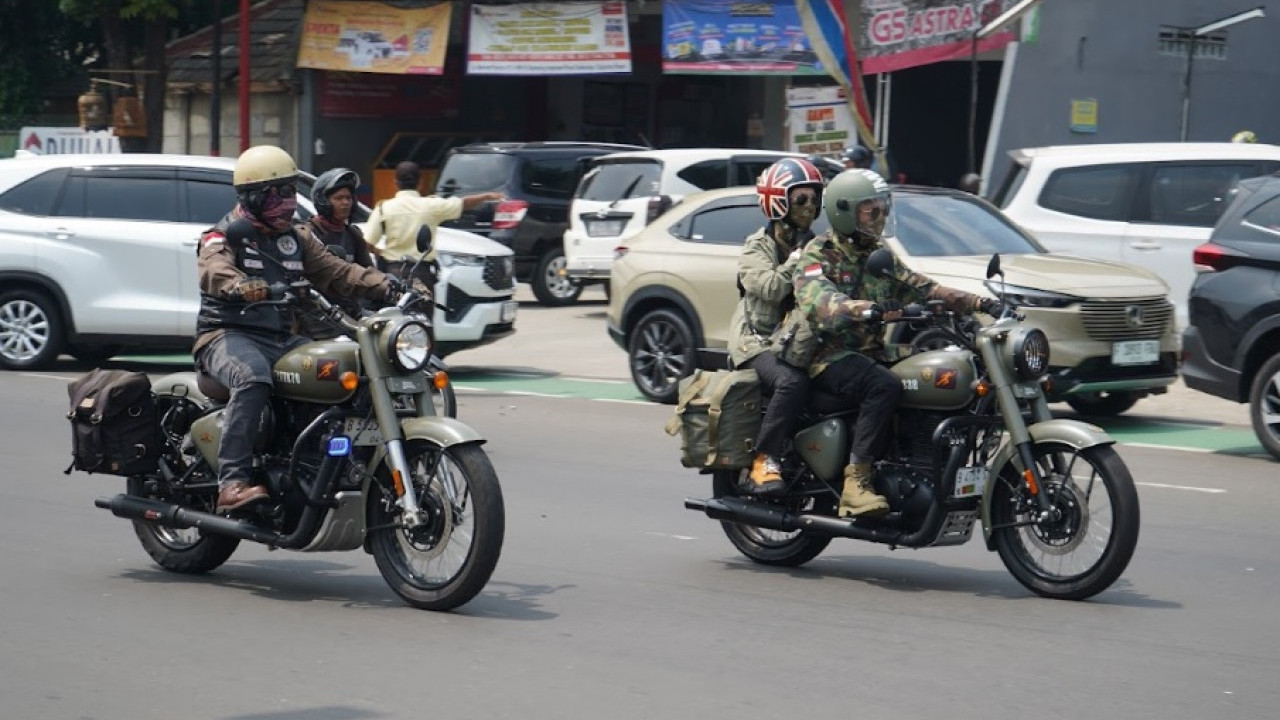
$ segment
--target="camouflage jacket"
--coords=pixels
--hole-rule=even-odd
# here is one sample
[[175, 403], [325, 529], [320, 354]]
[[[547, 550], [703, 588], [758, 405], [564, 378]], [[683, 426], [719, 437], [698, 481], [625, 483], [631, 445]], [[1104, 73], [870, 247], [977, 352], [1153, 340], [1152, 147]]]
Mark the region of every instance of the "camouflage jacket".
[[810, 376], [816, 376], [830, 364], [856, 352], [880, 360], [885, 359], [885, 346], [881, 325], [868, 323], [861, 319], [861, 313], [882, 300], [893, 299], [905, 304], [937, 299], [944, 301], [950, 310], [968, 313], [976, 311], [981, 297], [941, 286], [926, 276], [910, 271], [895, 256], [894, 271], [899, 283], [884, 277], [872, 277], [864, 273], [866, 260], [879, 244], [857, 244], [830, 231], [808, 243], [801, 254], [795, 278], [796, 301], [820, 337], [821, 344], [810, 366]]
[[730, 322], [729, 351], [735, 367], [770, 348], [770, 337], [788, 309], [794, 306], [793, 291], [796, 260], [788, 258], [795, 248], [790, 243], [794, 238], [781, 223], [772, 223], [746, 238], [738, 264], [738, 283], [741, 297]]

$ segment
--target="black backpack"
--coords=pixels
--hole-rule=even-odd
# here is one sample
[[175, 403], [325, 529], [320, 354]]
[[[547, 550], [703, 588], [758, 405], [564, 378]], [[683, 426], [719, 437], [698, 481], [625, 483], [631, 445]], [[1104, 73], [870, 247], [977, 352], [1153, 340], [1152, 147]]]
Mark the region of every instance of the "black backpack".
[[64, 473], [69, 474], [72, 469], [88, 472], [129, 476], [154, 472], [157, 468], [163, 440], [158, 414], [149, 379], [145, 373], [120, 370], [95, 369], [76, 381], [69, 383], [70, 410], [67, 416], [72, 426], [72, 463]]

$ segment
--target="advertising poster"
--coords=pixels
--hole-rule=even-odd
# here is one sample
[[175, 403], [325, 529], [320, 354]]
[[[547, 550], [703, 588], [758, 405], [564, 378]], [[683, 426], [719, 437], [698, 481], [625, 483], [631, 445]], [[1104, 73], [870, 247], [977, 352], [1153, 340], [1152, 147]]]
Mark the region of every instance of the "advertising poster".
[[632, 70], [626, 4], [621, 0], [599, 2], [547, 3], [519, 3], [507, 5], [471, 5], [469, 21], [468, 75], [550, 75], [628, 73]]
[[795, 0], [779, 0], [775, 2], [735, 2], [728, 0], [666, 0], [663, 4], [663, 73], [672, 74], [804, 75], [824, 74], [802, 27]]
[[842, 89], [836, 86], [791, 88], [787, 89], [788, 127], [788, 151], [834, 157], [850, 145], [855, 144], [856, 128], [853, 116]]
[[[973, 50], [973, 34], [980, 28], [1016, 4], [1017, 0], [989, 0], [955, 1], [943, 4], [932, 0], [862, 0], [863, 33], [859, 47], [863, 74], [885, 73], [940, 61], [969, 58]], [[1017, 38], [1018, 23], [1014, 22], [1001, 32], [987, 37], [978, 44], [978, 52], [1003, 48]]]
[[22, 127], [18, 134], [19, 144], [18, 149], [29, 153], [46, 155], [63, 154], [114, 154], [121, 153], [119, 138], [115, 136], [112, 130], [87, 131], [77, 127]]
[[451, 2], [424, 8], [399, 9], [382, 2], [335, 0], [311, 0], [305, 12], [297, 66], [325, 70], [373, 73], [438, 75], [443, 72], [451, 12]]

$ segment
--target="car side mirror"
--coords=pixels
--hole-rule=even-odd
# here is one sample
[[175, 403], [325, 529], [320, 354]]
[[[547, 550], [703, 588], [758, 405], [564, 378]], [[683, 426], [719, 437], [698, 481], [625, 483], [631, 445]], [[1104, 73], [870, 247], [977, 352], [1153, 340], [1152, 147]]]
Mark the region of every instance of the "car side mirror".
[[432, 247], [433, 234], [430, 227], [424, 224], [419, 228], [416, 239], [416, 248], [420, 253], [425, 254], [429, 252]]
[[257, 233], [251, 222], [245, 218], [241, 218], [230, 223], [226, 230], [226, 236], [230, 244], [234, 247], [253, 247], [255, 237]]
[[890, 251], [884, 248], [880, 248], [871, 253], [868, 259], [866, 267], [868, 272], [873, 276], [892, 276], [895, 264], [893, 255]]

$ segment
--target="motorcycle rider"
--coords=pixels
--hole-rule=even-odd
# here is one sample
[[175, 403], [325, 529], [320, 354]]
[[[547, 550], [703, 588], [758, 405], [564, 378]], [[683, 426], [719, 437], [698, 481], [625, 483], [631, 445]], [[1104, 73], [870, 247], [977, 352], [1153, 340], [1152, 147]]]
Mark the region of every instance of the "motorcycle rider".
[[939, 299], [952, 311], [993, 313], [997, 301], [945, 287], [921, 274], [909, 271], [895, 258], [893, 278], [867, 276], [864, 269], [869, 255], [880, 246], [881, 236], [892, 205], [889, 186], [880, 175], [865, 169], [852, 169], [833, 177], [825, 192], [824, 208], [832, 230], [808, 243], [802, 252], [795, 283], [796, 304], [804, 311], [822, 341], [808, 369], [814, 386], [858, 408], [849, 464], [845, 469], [838, 514], [842, 517], [880, 514], [888, 511], [888, 502], [871, 488], [871, 463], [878, 458], [891, 430], [891, 417], [902, 391], [900, 381], [880, 363], [885, 359], [885, 348], [879, 320], [863, 320], [863, 312], [869, 310], [881, 320], [900, 319], [904, 304]]
[[870, 169], [873, 163], [873, 156], [869, 149], [859, 144], [854, 144], [846, 148], [841, 157], [843, 164], [846, 169]]
[[819, 170], [806, 159], [784, 157], [762, 172], [756, 186], [759, 205], [769, 223], [745, 239], [738, 266], [738, 285], [741, 297], [730, 323], [730, 356], [735, 367], [754, 369], [769, 400], [756, 441], [757, 452], [750, 471], [753, 493], [768, 494], [784, 489], [779, 460], [795, 422], [807, 402], [809, 379], [806, 370], [786, 363], [779, 357], [771, 338], [787, 311], [796, 305], [793, 291], [795, 270], [801, 248], [814, 234], [809, 230], [818, 213], [824, 183]]
[[[201, 302], [193, 351], [197, 372], [212, 377], [229, 390], [218, 454], [218, 512], [231, 511], [269, 498], [266, 488], [252, 484], [251, 465], [260, 418], [268, 403], [273, 381], [272, 366], [283, 354], [309, 340], [292, 333], [292, 309], [283, 306], [256, 304], [270, 299], [281, 284], [298, 275], [307, 277], [319, 291], [391, 302], [400, 296], [402, 284], [378, 271], [347, 262], [326, 251], [305, 225], [292, 226], [296, 202], [297, 167], [288, 153], [278, 147], [262, 145], [249, 148], [236, 161], [232, 179], [239, 200], [231, 212], [201, 236], [198, 253], [198, 268]], [[236, 220], [247, 219], [256, 232], [241, 245], [233, 247], [227, 236], [228, 227]]]
[[[349, 221], [356, 202], [355, 192], [361, 182], [358, 174], [351, 169], [338, 167], [325, 171], [318, 176], [313, 186], [311, 196], [316, 213], [309, 221], [309, 232], [325, 246], [339, 246], [345, 251], [347, 259], [363, 267], [375, 267], [373, 257], [359, 227]], [[299, 334], [315, 340], [330, 339], [342, 334], [341, 330], [311, 313], [301, 313]], [[359, 317], [363, 309], [359, 299], [331, 296], [326, 293], [326, 298], [354, 317]]]

